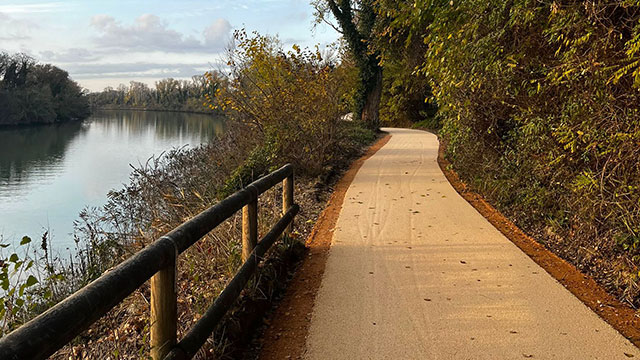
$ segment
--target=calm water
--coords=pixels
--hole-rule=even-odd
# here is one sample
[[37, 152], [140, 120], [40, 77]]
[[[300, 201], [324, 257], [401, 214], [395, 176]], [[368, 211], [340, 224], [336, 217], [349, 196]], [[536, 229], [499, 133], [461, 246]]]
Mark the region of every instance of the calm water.
[[86, 206], [98, 206], [103, 204], [110, 189], [121, 188], [128, 180], [132, 165], [143, 163], [151, 156], [173, 148], [185, 146], [192, 147], [207, 142], [214, 136], [224, 131], [223, 121], [207, 115], [165, 112], [99, 111], [83, 122], [69, 123], [12, 129], [0, 129], [0, 234], [3, 243], [14, 243], [25, 234], [38, 239], [47, 228], [51, 233], [53, 247], [60, 251], [73, 247], [71, 236], [74, 221], [80, 210]]

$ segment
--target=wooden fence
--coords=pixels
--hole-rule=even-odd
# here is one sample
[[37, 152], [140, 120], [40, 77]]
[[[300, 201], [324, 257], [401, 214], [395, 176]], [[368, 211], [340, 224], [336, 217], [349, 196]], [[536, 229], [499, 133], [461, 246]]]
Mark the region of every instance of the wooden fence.
[[[191, 359], [212, 333], [223, 316], [233, 304], [255, 271], [259, 262], [271, 246], [283, 233], [290, 234], [294, 218], [300, 209], [293, 201], [293, 167], [289, 164], [261, 178], [194, 217], [152, 243], [94, 281], [45, 312], [0, 339], [0, 359], [45, 359], [69, 342], [133, 292], [147, 280], [151, 279], [151, 356], [154, 360], [167, 359]], [[181, 340], [177, 343], [176, 260], [179, 255], [242, 207], [242, 252], [243, 264], [234, 277], [200, 319]], [[257, 240], [257, 202], [260, 195], [280, 182], [283, 184], [282, 217], [261, 240]]]

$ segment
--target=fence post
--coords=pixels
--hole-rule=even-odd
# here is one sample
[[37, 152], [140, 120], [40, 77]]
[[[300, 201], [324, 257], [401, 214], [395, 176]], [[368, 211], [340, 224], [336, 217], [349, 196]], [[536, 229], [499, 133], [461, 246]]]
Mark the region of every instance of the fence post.
[[153, 360], [162, 360], [171, 350], [176, 343], [177, 316], [176, 293], [176, 262], [174, 258], [173, 263], [168, 267], [157, 272], [151, 279], [151, 332], [150, 336], [151, 356]]
[[249, 257], [251, 253], [257, 244], [257, 240], [258, 236], [257, 231], [257, 195], [255, 199], [243, 207], [242, 216], [242, 261], [245, 262]]
[[[282, 204], [282, 215], [286, 214], [287, 212], [292, 206], [294, 202], [294, 181], [293, 174], [290, 175], [283, 180], [283, 190], [282, 195], [283, 199]], [[291, 236], [293, 228], [293, 220], [287, 227], [284, 232], [287, 236]]]

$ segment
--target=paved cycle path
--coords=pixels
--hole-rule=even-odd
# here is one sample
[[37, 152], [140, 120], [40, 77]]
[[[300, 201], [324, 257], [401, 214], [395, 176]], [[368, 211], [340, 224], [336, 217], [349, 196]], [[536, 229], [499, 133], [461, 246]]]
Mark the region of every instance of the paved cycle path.
[[391, 140], [361, 167], [347, 192], [335, 229], [322, 283], [316, 299], [307, 341], [306, 359], [619, 359], [640, 358], [640, 351], [583, 304], [500, 233], [452, 188], [437, 164], [438, 140], [433, 134], [409, 129], [384, 129], [392, 134]]

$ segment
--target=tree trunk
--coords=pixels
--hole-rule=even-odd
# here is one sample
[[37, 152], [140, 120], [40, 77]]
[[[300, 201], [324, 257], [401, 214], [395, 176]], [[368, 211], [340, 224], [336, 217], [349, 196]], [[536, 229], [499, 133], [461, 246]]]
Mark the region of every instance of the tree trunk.
[[366, 94], [366, 101], [363, 107], [361, 118], [368, 128], [375, 130], [379, 129], [380, 122], [379, 117], [379, 106], [381, 98], [382, 86], [382, 67], [378, 66], [375, 72], [375, 77], [373, 85]]

